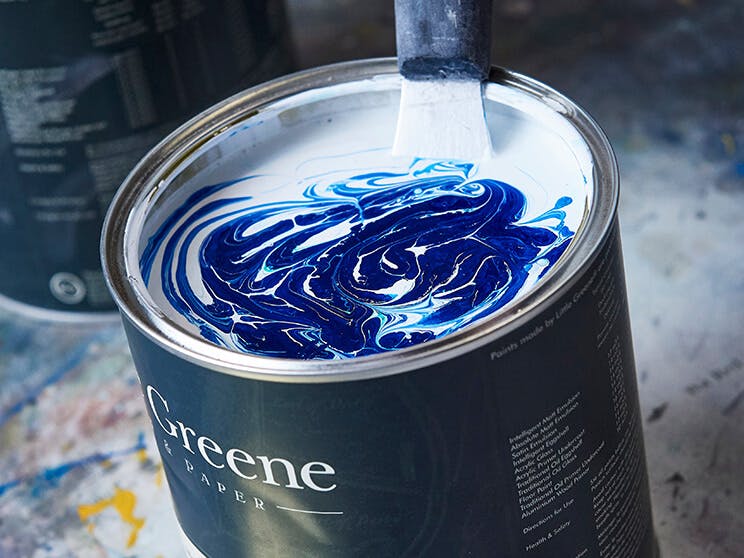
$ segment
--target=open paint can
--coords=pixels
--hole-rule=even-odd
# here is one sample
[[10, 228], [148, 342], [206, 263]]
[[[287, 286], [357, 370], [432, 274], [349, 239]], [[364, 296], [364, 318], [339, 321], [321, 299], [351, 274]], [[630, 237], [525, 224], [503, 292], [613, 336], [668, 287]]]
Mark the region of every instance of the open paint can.
[[106, 279], [121, 312], [188, 553], [192, 557], [253, 556], [450, 556], [651, 558], [656, 556], [617, 217], [618, 171], [607, 137], [583, 110], [549, 87], [509, 71], [494, 69], [484, 89], [485, 109], [495, 151], [489, 162], [405, 160], [390, 156], [402, 83], [393, 59], [338, 64], [291, 75], [245, 91], [209, 109], [168, 136], [140, 162], [114, 198], [105, 224], [102, 250]]

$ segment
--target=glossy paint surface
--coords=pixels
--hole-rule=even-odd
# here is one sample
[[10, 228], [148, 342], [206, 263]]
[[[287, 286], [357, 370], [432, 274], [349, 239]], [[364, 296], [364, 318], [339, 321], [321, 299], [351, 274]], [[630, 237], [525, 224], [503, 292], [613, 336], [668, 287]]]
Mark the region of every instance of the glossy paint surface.
[[[199, 329], [203, 337], [221, 346], [255, 354], [293, 358], [340, 358], [360, 356], [406, 347], [445, 335], [491, 314], [531, 287], [557, 261], [573, 236], [562, 209], [573, 201], [562, 195], [550, 209], [532, 219], [522, 221], [528, 201], [524, 193], [506, 183], [481, 174], [475, 164], [452, 161], [414, 160], [408, 169], [350, 174], [331, 172], [252, 196], [270, 178], [255, 176], [206, 187], [193, 194], [152, 237], [141, 261], [144, 281], [160, 285], [170, 307]], [[156, 256], [160, 259], [159, 273], [151, 274]]]

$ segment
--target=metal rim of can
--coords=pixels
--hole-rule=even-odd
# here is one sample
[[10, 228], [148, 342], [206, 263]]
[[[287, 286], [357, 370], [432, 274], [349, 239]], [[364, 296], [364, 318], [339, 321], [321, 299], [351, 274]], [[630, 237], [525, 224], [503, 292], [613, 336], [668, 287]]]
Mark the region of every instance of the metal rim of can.
[[266, 381], [317, 383], [371, 379], [419, 369], [460, 355], [494, 341], [526, 323], [560, 295], [568, 290], [593, 260], [614, 221], [619, 197], [619, 174], [616, 159], [605, 133], [587, 113], [564, 95], [532, 78], [498, 67], [492, 69], [488, 81], [515, 88], [541, 101], [566, 118], [585, 140], [592, 158], [594, 183], [591, 205], [569, 248], [544, 279], [514, 304], [490, 317], [440, 338], [403, 349], [350, 359], [326, 360], [306, 360], [258, 356], [225, 349], [187, 332], [173, 322], [140, 291], [145, 289], [129, 271], [127, 252], [139, 240], [130, 238], [131, 223], [145, 214], [148, 202], [183, 161], [232, 126], [258, 114], [262, 107], [306, 90], [398, 73], [394, 57], [332, 64], [288, 75], [238, 93], [194, 117], [166, 137], [147, 154], [126, 178], [111, 204], [103, 226], [101, 253], [104, 272], [109, 289], [121, 312], [141, 333], [166, 350], [193, 363], [221, 373]]

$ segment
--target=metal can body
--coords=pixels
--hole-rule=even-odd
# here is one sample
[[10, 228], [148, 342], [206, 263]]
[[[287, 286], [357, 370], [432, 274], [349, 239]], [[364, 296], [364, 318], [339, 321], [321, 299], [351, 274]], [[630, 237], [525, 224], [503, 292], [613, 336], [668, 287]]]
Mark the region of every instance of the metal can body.
[[0, 294], [12, 307], [49, 317], [78, 319], [116, 310], [103, 281], [98, 254], [101, 225], [109, 202], [124, 177], [151, 146], [184, 120], [230, 93], [290, 70], [285, 21], [279, 2], [232, 0], [178, 2], [143, 0], [116, 3], [77, 1], [34, 0], [2, 4], [0, 17], [0, 177]]
[[[206, 346], [166, 323], [140, 299], [121, 259], [126, 243], [122, 219], [109, 215], [103, 252], [110, 284], [124, 316], [125, 327], [188, 550], [191, 556], [451, 556], [651, 558], [656, 556], [616, 212], [617, 170], [609, 147], [599, 129], [575, 105], [542, 85], [508, 72], [496, 71], [493, 80], [563, 105], [567, 116], [585, 136], [595, 158], [597, 195], [584, 232], [562, 270], [540, 286], [518, 306], [466, 331], [385, 355], [329, 362], [256, 358]], [[395, 72], [390, 62], [369, 62], [327, 68], [281, 80], [225, 102], [158, 146], [179, 161], [203, 144], [195, 140], [250, 112], [263, 101], [334, 80], [342, 81]], [[148, 158], [133, 173], [112, 207], [134, 210], [128, 225], [158, 191], [145, 187], [174, 172]]]

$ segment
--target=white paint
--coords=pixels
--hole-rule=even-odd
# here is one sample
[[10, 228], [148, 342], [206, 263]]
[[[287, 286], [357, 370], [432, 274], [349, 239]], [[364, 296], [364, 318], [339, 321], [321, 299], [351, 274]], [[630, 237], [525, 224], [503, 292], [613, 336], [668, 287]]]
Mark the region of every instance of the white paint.
[[490, 153], [490, 137], [484, 112], [482, 86], [481, 82], [474, 80], [427, 80], [417, 81], [404, 79], [402, 83], [402, 91], [393, 152], [397, 156], [462, 159], [476, 161]]

